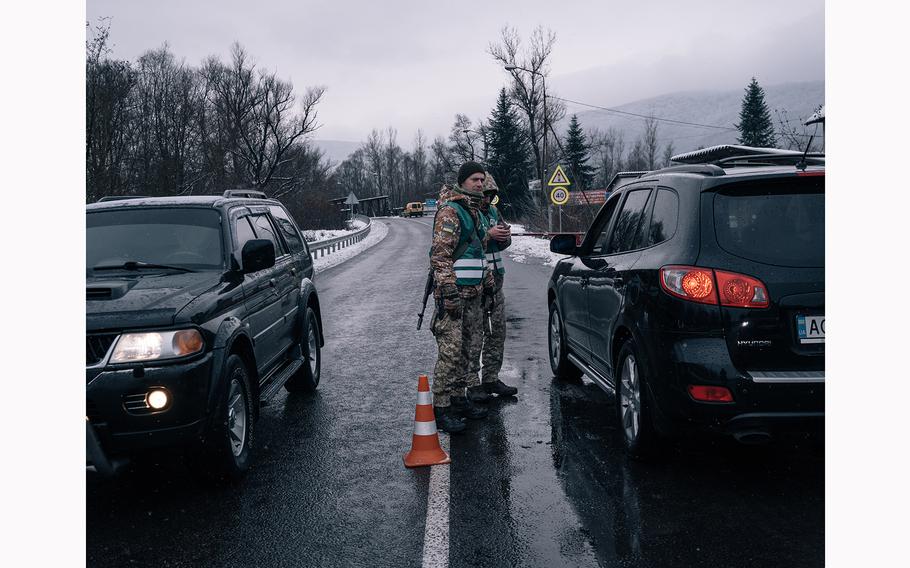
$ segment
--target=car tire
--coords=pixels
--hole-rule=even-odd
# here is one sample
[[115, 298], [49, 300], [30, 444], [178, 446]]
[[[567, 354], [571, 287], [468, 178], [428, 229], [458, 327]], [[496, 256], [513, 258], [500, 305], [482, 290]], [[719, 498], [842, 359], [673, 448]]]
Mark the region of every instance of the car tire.
[[616, 389], [616, 411], [624, 446], [631, 457], [638, 459], [653, 459], [662, 445], [662, 441], [654, 425], [653, 406], [647, 386], [650, 378], [647, 368], [647, 362], [641, 358], [639, 350], [632, 339], [628, 339], [623, 345], [617, 358]]
[[231, 354], [225, 363], [222, 390], [216, 416], [205, 439], [205, 456], [207, 464], [205, 473], [217, 478], [239, 479], [249, 469], [255, 421], [251, 396], [249, 369], [239, 355]]
[[548, 352], [551, 369], [557, 378], [568, 381], [575, 381], [579, 380], [583, 372], [568, 359], [568, 352], [565, 335], [565, 329], [557, 305], [557, 301], [550, 303], [548, 325]]
[[318, 318], [312, 307], [307, 306], [305, 314], [305, 323], [300, 344], [300, 348], [304, 361], [303, 366], [285, 383], [285, 387], [288, 392], [313, 392], [318, 386], [321, 374], [321, 354]]

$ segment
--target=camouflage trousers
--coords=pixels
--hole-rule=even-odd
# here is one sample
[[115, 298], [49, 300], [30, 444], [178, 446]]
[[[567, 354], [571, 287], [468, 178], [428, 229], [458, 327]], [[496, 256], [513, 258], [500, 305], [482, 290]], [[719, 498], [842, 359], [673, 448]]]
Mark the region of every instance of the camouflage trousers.
[[491, 295], [484, 295], [481, 303], [482, 313], [482, 327], [480, 341], [471, 342], [470, 351], [470, 371], [468, 375], [467, 386], [472, 387], [484, 383], [493, 383], [497, 381], [503, 362], [504, 345], [506, 336], [505, 307], [505, 299], [503, 289], [502, 277], [497, 276], [496, 283], [496, 292]]
[[450, 405], [450, 396], [464, 396], [464, 390], [468, 385], [471, 358], [470, 354], [475, 350], [479, 351], [482, 340], [482, 325], [483, 315], [479, 287], [467, 286], [458, 288], [463, 301], [462, 316], [456, 319], [437, 306], [434, 313], [431, 328], [437, 342], [438, 350], [438, 358], [435, 366], [432, 388], [435, 406], [446, 407]]

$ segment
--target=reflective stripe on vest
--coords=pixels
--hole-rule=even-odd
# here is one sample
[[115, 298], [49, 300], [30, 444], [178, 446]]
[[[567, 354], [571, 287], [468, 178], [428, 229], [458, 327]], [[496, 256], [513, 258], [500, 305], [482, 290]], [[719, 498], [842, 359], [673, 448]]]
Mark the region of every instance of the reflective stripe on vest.
[[[476, 230], [474, 221], [467, 210], [457, 202], [447, 202], [446, 204], [454, 209], [458, 215], [460, 223], [460, 240], [468, 239], [470, 244], [463, 253], [453, 264], [456, 277], [456, 284], [464, 286], [480, 284], [483, 280], [486, 265], [484, 253], [480, 244], [480, 234], [476, 240], [471, 236]], [[480, 214], [478, 219], [482, 228], [486, 225], [486, 217]]]
[[[499, 252], [498, 242], [494, 239], [490, 238], [487, 245], [486, 257], [488, 268], [492, 270], [496, 270], [500, 275], [504, 275], [505, 271], [503, 262]], [[499, 213], [495, 206], [490, 205], [488, 212], [485, 216], [488, 218], [490, 226], [495, 225], [499, 220]]]

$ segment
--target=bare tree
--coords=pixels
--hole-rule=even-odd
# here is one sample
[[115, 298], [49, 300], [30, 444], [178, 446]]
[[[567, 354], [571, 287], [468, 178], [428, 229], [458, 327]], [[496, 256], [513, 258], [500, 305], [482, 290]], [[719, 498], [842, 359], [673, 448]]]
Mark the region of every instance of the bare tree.
[[663, 167], [667, 167], [671, 165], [671, 159], [675, 152], [672, 140], [667, 142], [663, 155], [663, 158], [661, 166]]
[[649, 116], [645, 122], [645, 130], [642, 138], [644, 154], [648, 170], [654, 170], [657, 166], [658, 141], [657, 136], [658, 128], [658, 124], [653, 116]]
[[136, 78], [130, 62], [109, 59], [109, 19], [101, 19], [97, 25], [89, 30], [89, 35], [93, 36], [86, 44], [86, 198], [91, 202], [102, 196], [122, 194], [128, 187], [127, 174], [125, 166], [129, 151], [128, 125], [132, 114], [132, 102], [131, 97]]
[[369, 170], [367, 173], [371, 178], [372, 188], [371, 195], [375, 196], [379, 195], [383, 180], [383, 149], [382, 138], [378, 130], [373, 129], [368, 137], [363, 149]]
[[643, 137], [639, 137], [630, 151], [626, 161], [626, 167], [632, 171], [648, 170], [648, 162], [647, 151]]
[[176, 58], [167, 45], [145, 52], [135, 63], [110, 60], [107, 44], [108, 29], [103, 21], [86, 45], [86, 163], [87, 199], [124, 193], [158, 195], [222, 191], [226, 188], [252, 185], [294, 204], [293, 192], [321, 193], [325, 189], [330, 165], [320, 151], [307, 143], [306, 137], [317, 129], [317, 109], [325, 91], [321, 86], [308, 89], [300, 101], [295, 97], [292, 85], [273, 74], [257, 70], [239, 43], [232, 46], [230, 63], [224, 64], [216, 57], [208, 57], [199, 68], [192, 68]]
[[460, 162], [464, 162], [478, 159], [476, 152], [476, 146], [480, 140], [480, 135], [472, 129], [473, 124], [470, 118], [463, 114], [458, 113], [455, 118], [455, 122], [451, 128], [449, 138], [452, 153]]
[[428, 181], [438, 189], [442, 184], [453, 180], [456, 169], [455, 163], [455, 159], [449, 147], [441, 137], [436, 137], [430, 147], [432, 158], [430, 165], [430, 169], [431, 175]]
[[542, 149], [545, 132], [544, 116], [546, 113], [548, 122], [557, 122], [558, 112], [551, 113], [551, 109], [543, 107], [549, 103], [544, 100], [544, 79], [549, 73], [547, 62], [556, 40], [555, 34], [551, 31], [538, 27], [532, 32], [527, 49], [522, 49], [520, 36], [515, 28], [503, 27], [499, 44], [491, 43], [488, 49], [491, 56], [504, 66], [516, 66], [528, 70], [527, 72], [517, 69], [512, 71], [512, 85], [508, 95], [523, 113], [535, 161], [538, 177], [543, 179], [547, 165], [543, 163]]

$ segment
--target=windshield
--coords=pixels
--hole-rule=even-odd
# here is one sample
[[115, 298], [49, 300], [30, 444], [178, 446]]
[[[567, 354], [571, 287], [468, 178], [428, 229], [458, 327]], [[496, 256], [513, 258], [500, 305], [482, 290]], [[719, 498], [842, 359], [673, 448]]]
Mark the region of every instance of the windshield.
[[798, 185], [793, 184], [786, 187], [750, 188], [744, 192], [734, 190], [717, 194], [714, 203], [714, 223], [718, 244], [729, 252], [740, 257], [767, 264], [792, 267], [824, 267], [824, 238], [825, 210], [823, 185]]
[[197, 208], [146, 208], [142, 209], [118, 209], [87, 213], [86, 246], [86, 268], [89, 273], [93, 267], [108, 266], [118, 266], [128, 262], [133, 262], [181, 267], [193, 270], [219, 270], [223, 268], [222, 239], [221, 234], [220, 215], [216, 210]]

